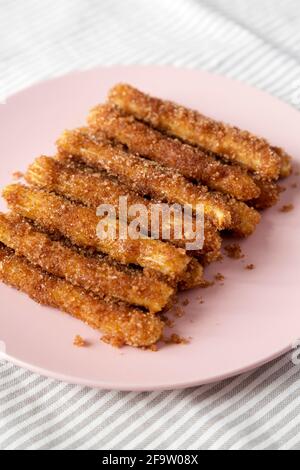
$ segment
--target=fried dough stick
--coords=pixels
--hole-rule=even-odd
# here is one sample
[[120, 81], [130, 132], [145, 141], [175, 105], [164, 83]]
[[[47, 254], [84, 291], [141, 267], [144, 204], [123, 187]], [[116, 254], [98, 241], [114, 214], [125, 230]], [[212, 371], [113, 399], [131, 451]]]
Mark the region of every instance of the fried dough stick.
[[258, 211], [252, 207], [250, 207], [246, 204], [242, 202], [239, 202], [233, 199], [229, 199], [228, 204], [231, 209], [232, 223], [230, 230], [235, 236], [243, 238], [243, 237], [247, 237], [253, 234], [257, 226], [261, 220], [261, 217]]
[[[171, 185], [165, 186], [166, 175], [164, 171], [160, 172], [158, 178], [152, 179], [150, 170], [145, 164], [151, 167], [157, 168], [155, 164], [134, 155], [128, 153], [106, 142], [94, 142], [81, 130], [76, 131], [65, 131], [58, 142], [58, 147], [61, 152], [60, 158], [65, 159], [69, 155], [78, 160], [83, 162], [96, 169], [105, 169], [121, 179], [125, 183], [129, 186], [132, 186], [138, 192], [144, 195], [150, 194], [155, 197], [165, 199], [170, 203], [178, 202], [182, 204], [195, 202], [195, 191], [197, 187], [188, 182], [184, 177], [180, 176], [170, 177]], [[231, 221], [227, 228], [233, 231], [238, 236], [247, 236], [253, 233], [260, 220], [259, 214], [252, 208], [248, 207], [245, 203], [228, 198], [222, 195], [218, 195], [218, 200], [222, 201], [222, 207], [225, 207]], [[143, 165], [137, 170], [133, 167], [136, 160]]]
[[25, 258], [17, 256], [4, 247], [0, 247], [0, 280], [5, 283], [25, 293], [38, 303], [59, 309], [86, 323], [93, 328], [97, 329], [106, 334], [125, 344], [136, 347], [149, 346], [156, 343], [162, 335], [163, 329], [163, 323], [158, 317], [152, 314], [146, 314], [139, 310], [121, 303], [103, 300], [94, 296], [62, 279], [49, 275], [30, 263]]
[[278, 183], [270, 181], [263, 181], [256, 177], [256, 184], [260, 187], [261, 191], [260, 197], [250, 202], [252, 206], [259, 210], [267, 209], [276, 205], [279, 200], [281, 192], [281, 189]]
[[154, 98], [126, 84], [118, 84], [110, 91], [109, 102], [116, 105], [123, 111], [133, 115], [138, 119], [146, 122], [154, 127], [190, 143], [222, 156], [231, 161], [237, 163], [267, 179], [277, 179], [280, 173], [281, 163], [280, 158], [265, 139], [260, 138], [248, 132], [209, 118], [196, 111], [178, 105], [172, 102]]
[[117, 108], [107, 105], [95, 107], [89, 114], [88, 123], [92, 128], [103, 130], [110, 139], [118, 141], [126, 146], [131, 152], [139, 154], [168, 167], [174, 168], [186, 177], [203, 183], [211, 189], [230, 195], [239, 200], [250, 200], [259, 197], [260, 191], [251, 177], [240, 167], [225, 164], [217, 160], [214, 156], [206, 154], [198, 148], [183, 143], [178, 140], [166, 136], [154, 129], [130, 116], [122, 114]]
[[[68, 159], [59, 161], [51, 157], [41, 156], [30, 166], [25, 176], [26, 180], [31, 184], [43, 189], [56, 192], [73, 200], [81, 202], [90, 207], [96, 208], [101, 204], [111, 204], [116, 210], [117, 216], [120, 217], [119, 210], [119, 203], [120, 197], [127, 197], [127, 203], [128, 207], [138, 204], [144, 206], [147, 210], [149, 224], [148, 228], [150, 231], [151, 219], [151, 201], [140, 196], [123, 185], [113, 178], [104, 173], [91, 173], [83, 170], [77, 167]], [[195, 251], [191, 253], [194, 256], [208, 255], [207, 257], [211, 260], [216, 259], [220, 255], [221, 239], [213, 225], [206, 223], [205, 232], [205, 238], [203, 250]], [[190, 238], [183, 230], [183, 237], [180, 241], [175, 238], [176, 220], [176, 216], [169, 221], [161, 221], [160, 235], [163, 235], [164, 228], [170, 232], [170, 241], [174, 244], [185, 249], [187, 242], [192, 242], [196, 240], [194, 234], [190, 234]], [[128, 216], [129, 223], [135, 217]]]
[[203, 204], [205, 215], [212, 219], [218, 229], [226, 228], [230, 225], [231, 221], [230, 213], [226, 204], [220, 196], [209, 193], [207, 188], [194, 185], [176, 171], [163, 167], [156, 163], [142, 158], [134, 154], [125, 151], [121, 146], [113, 145], [110, 141], [104, 140], [94, 140], [85, 134], [83, 130], [65, 131], [57, 142], [58, 148], [61, 151], [75, 156], [84, 161], [88, 165], [104, 169], [109, 173], [117, 177], [124, 183], [136, 191], [168, 202], [191, 205], [195, 212], [199, 204]]
[[170, 305], [175, 292], [167, 283], [150, 278], [141, 271], [127, 269], [110, 262], [105, 258], [87, 257], [68, 247], [59, 241], [55, 241], [47, 234], [43, 233], [35, 228], [23, 218], [15, 214], [0, 214], [0, 242], [14, 250], [17, 255], [26, 257], [32, 264], [37, 265], [45, 271], [58, 277], [64, 278], [73, 285], [83, 288], [103, 298], [107, 296], [134, 305], [144, 307], [152, 313], [158, 312]]
[[285, 152], [285, 150], [279, 147], [272, 147], [272, 150], [279, 156], [281, 161], [280, 178], [286, 178], [292, 174], [292, 157]]
[[[3, 195], [12, 211], [16, 212], [20, 215], [34, 221], [51, 232], [58, 232], [70, 240], [73, 244], [85, 247], [90, 247], [110, 255], [115, 260], [123, 264], [133, 264], [152, 269], [172, 278], [180, 278], [184, 275], [191, 260], [183, 250], [158, 240], [144, 239], [133, 240], [128, 238], [123, 240], [109, 238], [103, 239], [97, 236], [97, 227], [100, 220], [93, 209], [77, 205], [61, 197], [41, 191], [16, 184], [5, 188]], [[117, 223], [117, 233], [119, 228]]]

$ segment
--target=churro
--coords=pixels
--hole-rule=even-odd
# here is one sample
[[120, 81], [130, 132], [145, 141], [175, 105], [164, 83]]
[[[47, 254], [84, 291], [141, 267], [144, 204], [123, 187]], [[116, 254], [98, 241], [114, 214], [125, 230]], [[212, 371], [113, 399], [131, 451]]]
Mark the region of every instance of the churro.
[[233, 199], [229, 199], [228, 204], [231, 210], [232, 224], [229, 230], [235, 235], [239, 237], [247, 237], [253, 234], [255, 230], [261, 219], [259, 212], [255, 209], [242, 202], [237, 201]]
[[103, 169], [117, 177], [125, 184], [131, 187], [136, 191], [172, 203], [178, 203], [182, 205], [189, 204], [195, 212], [199, 205], [203, 205], [205, 215], [212, 219], [218, 229], [224, 229], [230, 226], [231, 220], [230, 211], [220, 195], [209, 193], [206, 187], [194, 185], [176, 171], [163, 167], [155, 162], [144, 159], [132, 153], [127, 152], [120, 145], [114, 145], [110, 142], [106, 140], [100, 139], [98, 135], [89, 137], [81, 130], [76, 131], [65, 131], [57, 143], [59, 150], [65, 153], [73, 155], [91, 166], [98, 168]]
[[184, 277], [178, 284], [178, 288], [180, 291], [184, 291], [192, 289], [196, 287], [203, 286], [207, 283], [206, 282], [203, 277], [203, 268], [201, 264], [195, 259], [192, 259], [189, 265]]
[[[150, 194], [165, 199], [170, 203], [190, 204], [195, 206], [199, 202], [198, 195], [201, 190], [180, 175], [175, 175], [171, 170], [163, 169], [156, 164], [129, 153], [105, 141], [105, 143], [99, 141], [95, 142], [86, 136], [81, 129], [76, 132], [65, 132], [58, 142], [58, 147], [63, 152], [60, 157], [64, 159], [70, 155], [95, 168], [104, 168], [120, 178], [123, 182], [133, 186], [136, 191], [142, 194]], [[219, 208], [218, 214], [220, 219], [225, 213], [227, 222], [224, 227], [242, 236], [247, 236], [253, 232], [260, 219], [259, 214], [242, 202], [235, 200], [224, 195], [213, 193], [214, 201], [218, 200]], [[212, 215], [210, 211], [206, 215]], [[216, 223], [216, 217], [212, 220]], [[211, 195], [212, 198], [212, 193], [205, 193]]]
[[[292, 174], [292, 158], [281, 148], [270, 145], [267, 141], [248, 132], [215, 120], [172, 102], [152, 97], [126, 84], [118, 84], [109, 92], [108, 103], [94, 107], [88, 115], [88, 126], [64, 132], [57, 141], [58, 154], [53, 157], [41, 156], [32, 163], [24, 176], [27, 186], [13, 183], [4, 189], [3, 196], [12, 212], [0, 215], [0, 280], [26, 293], [40, 304], [58, 308], [104, 333], [102, 340], [114, 346], [128, 345], [156, 350], [158, 341], [162, 339], [164, 326], [172, 326], [165, 313], [176, 301], [176, 293], [198, 287], [210, 287], [217, 281], [223, 286], [224, 276], [218, 272], [210, 283], [204, 279], [204, 266], [221, 257], [222, 235], [250, 236], [262, 218], [259, 210], [276, 205], [282, 190], [277, 181]], [[238, 243], [230, 243], [223, 248], [227, 256], [236, 260], [245, 258]], [[186, 341], [174, 334], [169, 342], [178, 344]], [[79, 336], [75, 336], [74, 345], [83, 346], [86, 342]], [[286, 204], [279, 211], [291, 212], [293, 204]], [[244, 269], [252, 270], [256, 267], [249, 263]], [[179, 306], [174, 316], [183, 316]]]
[[[151, 227], [151, 218], [153, 202], [146, 199], [132, 191], [105, 172], [91, 173], [76, 166], [64, 155], [59, 155], [60, 160], [44, 156], [38, 157], [29, 168], [25, 176], [27, 182], [42, 189], [55, 192], [62, 195], [96, 209], [101, 204], [109, 204], [115, 208], [117, 217], [122, 218], [119, 212], [120, 197], [126, 197], [128, 207], [136, 205], [142, 205], [147, 211], [147, 218], [148, 222], [146, 235], [149, 235]], [[177, 220], [176, 213], [173, 213], [173, 217], [160, 219], [159, 235], [162, 240], [165, 233], [169, 234], [168, 239], [170, 242], [182, 248], [186, 248], [186, 243], [191, 243], [195, 241], [195, 234], [189, 234], [182, 230], [182, 238], [175, 237], [176, 232], [176, 228], [182, 220]], [[197, 257], [208, 254], [208, 259], [216, 259], [220, 253], [221, 241], [220, 237], [213, 225], [206, 222], [205, 227], [205, 236], [203, 250], [195, 250], [192, 254]], [[135, 216], [127, 214], [128, 222], [132, 221]], [[193, 220], [193, 232], [195, 229], [195, 221]]]
[[261, 193], [259, 197], [248, 203], [258, 210], [266, 209], [272, 207], [278, 203], [282, 190], [277, 182], [269, 181], [265, 181], [255, 177], [256, 184], [260, 187]]
[[281, 159], [265, 139], [257, 137], [251, 133], [209, 118], [197, 112], [171, 102], [151, 97], [129, 85], [123, 84], [118, 84], [110, 91], [109, 102], [117, 106], [126, 113], [134, 115], [138, 119], [146, 122], [154, 127], [190, 143], [222, 156], [230, 161], [235, 162], [267, 179], [278, 179], [281, 169]]
[[[128, 238], [123, 240], [118, 238], [109, 237], [105, 239], [97, 235], [97, 228], [100, 220], [93, 209], [75, 204], [59, 196], [16, 184], [5, 188], [3, 195], [11, 210], [26, 218], [33, 220], [51, 232], [59, 232], [73, 243], [80, 246], [93, 248], [109, 255], [117, 261], [123, 264], [133, 264], [138, 265], [156, 270], [172, 278], [180, 277], [184, 274], [191, 259], [184, 250], [158, 240], [152, 240], [146, 237], [134, 240]], [[120, 232], [120, 224], [114, 223], [113, 229], [116, 225], [116, 232]], [[109, 222], [107, 218], [107, 226], [110, 231]]]
[[280, 160], [280, 178], [286, 178], [292, 174], [292, 157], [283, 149], [279, 147], [272, 147], [272, 150], [279, 156]]
[[124, 344], [136, 347], [149, 346], [156, 343], [161, 338], [163, 331], [163, 322], [153, 314], [147, 314], [139, 310], [124, 304], [100, 299], [73, 285], [64, 280], [48, 274], [28, 262], [25, 258], [17, 256], [2, 246], [0, 246], [0, 277], [1, 281], [25, 293], [38, 303], [59, 309], [86, 323], [93, 328], [98, 329], [103, 333], [122, 340]]
[[107, 257], [99, 257], [85, 256], [74, 249], [67, 247], [63, 242], [54, 240], [47, 234], [40, 231], [21, 217], [15, 214], [0, 214], [0, 242], [14, 250], [17, 255], [26, 257], [32, 264], [37, 265], [45, 271], [58, 277], [64, 278], [69, 282], [101, 297], [109, 297], [126, 302], [130, 304], [143, 307], [154, 313], [158, 312], [171, 305], [176, 290], [166, 283], [152, 277], [151, 279], [141, 271], [124, 267], [111, 262]]
[[239, 200], [250, 200], [259, 197], [260, 191], [251, 177], [241, 167], [229, 165], [218, 161], [215, 157], [204, 152], [198, 148], [185, 144], [176, 139], [168, 137], [156, 130], [130, 116], [122, 114], [117, 108], [107, 105], [95, 107], [89, 114], [88, 123], [92, 128], [103, 130], [110, 139], [115, 140], [127, 146], [130, 151], [137, 153], [161, 164], [175, 169], [188, 178], [204, 183], [208, 188], [228, 194]]

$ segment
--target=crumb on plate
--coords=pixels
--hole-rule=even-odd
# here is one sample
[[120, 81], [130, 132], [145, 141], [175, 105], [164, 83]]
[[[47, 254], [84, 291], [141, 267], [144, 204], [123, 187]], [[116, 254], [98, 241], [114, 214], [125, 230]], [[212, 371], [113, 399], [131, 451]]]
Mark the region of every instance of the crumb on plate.
[[283, 213], [287, 213], [291, 212], [294, 208], [294, 205], [292, 204], [288, 204], [284, 205], [278, 210]]
[[229, 258], [239, 260], [239, 259], [243, 259], [245, 256], [242, 252], [240, 245], [237, 243], [233, 243], [224, 247], [224, 249], [226, 253]]
[[73, 341], [73, 345], [77, 347], [84, 347], [86, 346], [86, 342], [85, 341], [80, 335], [76, 335]]
[[124, 342], [120, 337], [109, 335], [105, 335], [101, 337], [101, 341], [102, 341], [107, 344], [109, 344], [114, 347], [116, 348], [120, 348], [124, 346], [125, 343]]
[[248, 264], [245, 268], [245, 269], [250, 270], [254, 270], [255, 269], [255, 265], [253, 264]]
[[12, 175], [15, 180], [18, 180], [24, 177], [24, 174], [22, 172], [18, 171], [17, 171], [12, 174]]
[[163, 338], [164, 343], [167, 344], [188, 344], [189, 342], [189, 340], [185, 338], [180, 336], [177, 334], [173, 334], [168, 338]]
[[182, 318], [180, 317], [184, 316], [185, 312], [184, 309], [179, 306], [178, 306], [174, 308], [174, 315], [179, 318]]

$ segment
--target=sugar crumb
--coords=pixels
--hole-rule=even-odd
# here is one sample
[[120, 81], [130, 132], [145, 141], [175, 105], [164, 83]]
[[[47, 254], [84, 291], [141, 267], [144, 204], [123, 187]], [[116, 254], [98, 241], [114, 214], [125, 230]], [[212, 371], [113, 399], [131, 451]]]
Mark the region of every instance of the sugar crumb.
[[214, 281], [210, 281], [204, 280], [201, 284], [201, 288], [205, 288], [203, 289], [211, 287], [215, 285], [215, 282]]
[[145, 351], [157, 352], [158, 351], [158, 347], [157, 344], [152, 344], [154, 345], [140, 347], [140, 349], [144, 350]]
[[245, 268], [245, 269], [250, 270], [254, 270], [255, 269], [255, 265], [253, 264], [248, 264]]
[[185, 313], [184, 309], [183, 309], [179, 306], [177, 307], [175, 307], [174, 311], [174, 315], [179, 318], [183, 317]]
[[292, 204], [287, 204], [283, 206], [279, 209], [280, 212], [285, 213], [291, 212], [294, 208], [294, 205]]
[[218, 281], [223, 281], [225, 280], [225, 276], [220, 273], [217, 273], [215, 276], [215, 280]]
[[166, 315], [162, 314], [160, 316], [161, 319], [165, 324], [168, 328], [173, 328], [174, 326], [174, 321], [168, 318]]
[[166, 344], [188, 344], [189, 342], [189, 340], [185, 338], [180, 336], [177, 334], [173, 334], [168, 338], [163, 338], [163, 342]]
[[18, 180], [23, 178], [24, 176], [24, 174], [22, 172], [18, 171], [17, 171], [12, 174], [12, 175], [15, 180]]
[[124, 340], [119, 337], [114, 336], [110, 335], [103, 335], [100, 340], [107, 344], [109, 344], [114, 347], [116, 348], [120, 348], [124, 346]]
[[77, 347], [84, 347], [86, 346], [86, 342], [85, 341], [80, 335], [76, 335], [73, 341], [73, 345]]
[[239, 259], [243, 259], [245, 256], [242, 252], [240, 245], [237, 243], [233, 243], [224, 247], [224, 249], [226, 253], [229, 258], [239, 260]]

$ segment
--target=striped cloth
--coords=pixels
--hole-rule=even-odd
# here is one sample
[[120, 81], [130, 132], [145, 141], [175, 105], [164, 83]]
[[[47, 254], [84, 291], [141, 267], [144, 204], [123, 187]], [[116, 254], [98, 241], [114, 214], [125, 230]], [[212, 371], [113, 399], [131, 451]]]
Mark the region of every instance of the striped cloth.
[[[297, 0], [130, 0], [123, 1], [115, 0], [29, 0], [22, 2], [15, 0], [0, 0], [0, 101], [4, 103], [7, 96], [35, 82], [64, 74], [70, 70], [89, 68], [99, 64], [128, 63], [154, 63], [203, 68], [240, 79], [267, 90], [300, 108], [300, 6]], [[299, 366], [295, 366], [288, 355], [256, 371], [218, 384], [180, 391], [145, 393], [108, 392], [70, 385], [44, 378], [4, 362], [0, 364], [0, 449], [212, 449], [282, 449], [300, 449], [300, 427]]]

